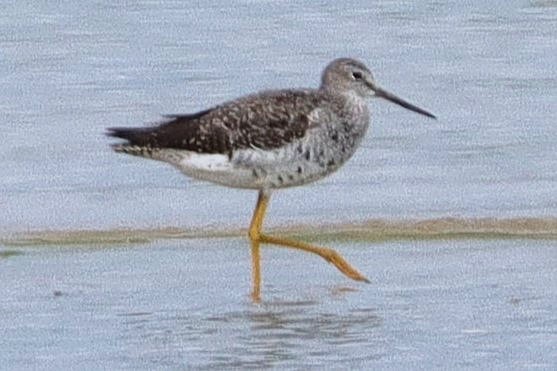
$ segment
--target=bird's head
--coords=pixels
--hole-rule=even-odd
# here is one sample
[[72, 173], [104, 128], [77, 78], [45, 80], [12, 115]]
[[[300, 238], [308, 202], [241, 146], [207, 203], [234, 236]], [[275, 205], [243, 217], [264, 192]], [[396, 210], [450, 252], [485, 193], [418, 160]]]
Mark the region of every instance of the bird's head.
[[410, 103], [385, 90], [378, 86], [371, 71], [361, 62], [350, 58], [340, 58], [331, 62], [323, 72], [321, 89], [329, 90], [336, 93], [344, 93], [355, 94], [361, 98], [374, 97], [382, 98], [392, 102], [405, 108], [431, 118], [436, 118], [433, 114]]

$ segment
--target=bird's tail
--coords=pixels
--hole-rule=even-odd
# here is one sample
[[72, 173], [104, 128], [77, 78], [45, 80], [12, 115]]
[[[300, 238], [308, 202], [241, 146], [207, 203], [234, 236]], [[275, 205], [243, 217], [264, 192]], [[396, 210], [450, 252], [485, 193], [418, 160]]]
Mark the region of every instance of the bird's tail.
[[158, 149], [154, 149], [150, 147], [144, 147], [136, 146], [128, 144], [111, 144], [111, 149], [118, 153], [123, 153], [135, 156], [143, 157], [148, 158], [157, 158], [156, 153], [160, 151]]
[[141, 146], [141, 147], [149, 145], [149, 139], [151, 138], [153, 130], [152, 128], [134, 128], [119, 127], [115, 128], [108, 128], [106, 134], [107, 136], [112, 137], [123, 139], [127, 141], [129, 145]]
[[111, 147], [115, 152], [127, 154], [142, 157], [157, 159], [160, 157], [160, 149], [152, 147], [149, 142], [150, 137], [152, 132], [152, 128], [111, 128], [107, 129], [106, 136], [118, 138], [126, 140], [125, 143], [112, 144]]
[[167, 162], [173, 164], [179, 164], [183, 159], [186, 154], [182, 151], [158, 146], [157, 133], [156, 128], [111, 128], [107, 129], [106, 135], [112, 137], [119, 138], [127, 141], [123, 143], [112, 144], [111, 147], [115, 152], [120, 153]]

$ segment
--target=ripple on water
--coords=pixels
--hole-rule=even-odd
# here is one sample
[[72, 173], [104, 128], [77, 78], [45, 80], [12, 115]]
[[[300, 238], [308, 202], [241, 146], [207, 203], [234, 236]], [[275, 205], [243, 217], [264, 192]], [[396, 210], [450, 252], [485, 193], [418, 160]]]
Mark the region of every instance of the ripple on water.
[[[147, 353], [139, 355], [159, 364], [176, 365], [177, 361], [190, 367], [243, 367], [271, 367], [279, 365], [313, 366], [326, 365], [336, 362], [348, 362], [356, 364], [382, 357], [385, 351], [385, 345], [381, 335], [382, 320], [374, 308], [348, 308], [340, 310], [338, 306], [331, 306], [312, 299], [290, 300], [275, 300], [257, 305], [247, 305], [244, 309], [224, 310], [215, 315], [213, 308], [185, 314], [174, 311], [154, 313], [124, 313], [129, 333], [141, 333], [141, 337], [125, 335], [126, 340], [132, 339]], [[162, 351], [173, 356], [166, 359], [151, 359]]]

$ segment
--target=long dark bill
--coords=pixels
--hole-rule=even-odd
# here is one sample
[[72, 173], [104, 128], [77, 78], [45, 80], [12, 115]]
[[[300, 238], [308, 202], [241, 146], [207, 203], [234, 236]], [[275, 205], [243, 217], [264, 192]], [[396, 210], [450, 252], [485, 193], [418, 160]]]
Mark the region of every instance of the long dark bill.
[[426, 116], [431, 118], [436, 119], [436, 116], [427, 111], [416, 106], [398, 97], [393, 94], [378, 87], [374, 86], [373, 89], [377, 97], [383, 98], [403, 107], [407, 109]]

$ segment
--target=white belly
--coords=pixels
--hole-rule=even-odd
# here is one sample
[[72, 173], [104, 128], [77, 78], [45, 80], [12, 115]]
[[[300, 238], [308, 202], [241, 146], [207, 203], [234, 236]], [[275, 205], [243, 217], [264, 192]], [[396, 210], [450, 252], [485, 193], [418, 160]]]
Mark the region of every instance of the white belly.
[[178, 162], [173, 164], [183, 173], [193, 178], [208, 181], [235, 188], [253, 188], [257, 189], [262, 188], [262, 185], [257, 183], [257, 179], [254, 178], [251, 171], [247, 168], [243, 169], [235, 166], [231, 160], [227, 155], [217, 154], [202, 154], [191, 152], [181, 151], [182, 159]]
[[178, 156], [173, 156], [173, 161], [163, 160], [173, 164], [182, 172], [190, 177], [236, 188], [259, 189], [268, 189], [292, 187], [312, 182], [322, 178], [338, 168], [340, 164], [328, 167], [313, 161], [307, 160], [303, 154], [299, 156], [293, 156], [283, 149], [274, 151], [264, 151], [257, 149], [248, 149], [235, 152], [231, 159], [228, 155], [216, 154], [202, 154], [185, 151], [174, 151], [181, 158], [176, 162]]

